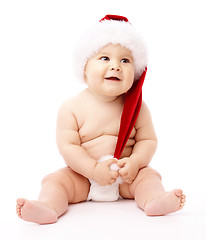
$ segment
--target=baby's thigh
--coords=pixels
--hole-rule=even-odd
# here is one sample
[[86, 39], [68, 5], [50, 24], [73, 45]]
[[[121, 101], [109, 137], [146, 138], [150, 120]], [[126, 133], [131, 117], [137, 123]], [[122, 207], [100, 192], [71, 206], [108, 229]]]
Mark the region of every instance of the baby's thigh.
[[51, 179], [52, 177], [53, 181], [55, 181], [62, 185], [66, 191], [68, 195], [69, 201], [69, 203], [76, 203], [81, 202], [86, 200], [88, 196], [90, 188], [90, 184], [88, 179], [81, 175], [77, 173], [68, 167], [65, 167], [53, 173], [48, 175], [47, 177]]
[[122, 183], [119, 187], [119, 193], [122, 198], [129, 199], [134, 199], [134, 196], [131, 194], [129, 186], [130, 186], [129, 184], [124, 182], [125, 183]]
[[135, 194], [135, 190], [136, 188], [142, 180], [147, 179], [151, 179], [151, 177], [158, 176], [161, 180], [161, 177], [159, 173], [155, 170], [148, 166], [149, 167], [144, 167], [144, 168], [140, 170], [137, 176], [134, 180], [132, 184], [130, 184], [124, 183], [120, 185], [120, 196], [124, 198], [134, 199]]

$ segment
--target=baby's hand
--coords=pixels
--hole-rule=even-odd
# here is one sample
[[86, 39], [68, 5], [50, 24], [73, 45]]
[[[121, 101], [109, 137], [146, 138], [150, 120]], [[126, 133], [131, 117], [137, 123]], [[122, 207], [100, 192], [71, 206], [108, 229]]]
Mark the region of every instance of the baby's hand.
[[92, 179], [99, 184], [103, 186], [108, 185], [110, 185], [116, 182], [116, 178], [117, 179], [119, 175], [117, 171], [114, 171], [110, 169], [110, 165], [117, 162], [115, 159], [110, 159], [103, 162], [98, 162], [93, 172], [93, 176]]
[[136, 162], [132, 161], [132, 159], [128, 158], [124, 158], [122, 159], [117, 161], [117, 164], [119, 168], [120, 166], [119, 173], [122, 178], [126, 183], [131, 184], [136, 177], [138, 173], [139, 169], [138, 164], [137, 166]]

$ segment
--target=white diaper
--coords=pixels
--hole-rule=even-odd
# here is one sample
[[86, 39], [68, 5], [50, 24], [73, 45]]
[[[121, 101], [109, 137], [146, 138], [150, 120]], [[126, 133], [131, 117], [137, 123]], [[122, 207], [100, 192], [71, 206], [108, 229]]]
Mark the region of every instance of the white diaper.
[[[122, 182], [122, 178], [119, 176], [114, 184], [110, 185], [102, 186], [92, 180], [89, 180], [91, 184], [90, 189], [90, 191], [87, 200], [100, 201], [115, 201], [119, 199], [119, 184], [123, 183]], [[111, 155], [107, 155], [102, 157], [98, 160], [98, 162], [102, 162], [107, 160], [110, 159], [115, 158]], [[110, 166], [111, 170], [115, 170], [115, 171], [119, 170], [119, 168], [116, 163], [115, 163]]]

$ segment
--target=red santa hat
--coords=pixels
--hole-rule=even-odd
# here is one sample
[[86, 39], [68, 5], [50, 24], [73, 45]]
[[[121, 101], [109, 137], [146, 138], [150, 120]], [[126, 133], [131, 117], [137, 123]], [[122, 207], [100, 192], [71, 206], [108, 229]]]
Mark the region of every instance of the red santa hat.
[[74, 69], [79, 80], [84, 81], [84, 69], [88, 59], [96, 54], [105, 46], [109, 44], [119, 44], [125, 47], [131, 51], [134, 59], [135, 71], [135, 80], [139, 79], [139, 78], [147, 65], [147, 53], [144, 41], [143, 41], [141, 36], [136, 31], [133, 26], [129, 22], [127, 18], [122, 16], [112, 15], [107, 15], [103, 18], [86, 32], [83, 36], [82, 35], [79, 42], [78, 42], [74, 52]]

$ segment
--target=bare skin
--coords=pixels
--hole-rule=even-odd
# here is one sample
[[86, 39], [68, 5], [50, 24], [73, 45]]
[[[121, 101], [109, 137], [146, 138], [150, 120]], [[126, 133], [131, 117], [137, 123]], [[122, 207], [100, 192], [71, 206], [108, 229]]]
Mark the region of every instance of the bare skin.
[[96, 55], [89, 60], [85, 68], [85, 78], [88, 88], [72, 99], [65, 102], [60, 109], [57, 122], [57, 143], [59, 150], [65, 161], [67, 167], [45, 177], [42, 182], [42, 188], [37, 201], [32, 201], [22, 198], [18, 199], [16, 207], [18, 216], [24, 220], [41, 224], [55, 223], [59, 217], [66, 212], [68, 208], [68, 204], [81, 202], [86, 200], [89, 192], [90, 186], [88, 179], [93, 179], [101, 185], [109, 185], [115, 182], [119, 174], [125, 182], [120, 185], [120, 195], [124, 198], [135, 199], [138, 206], [149, 216], [157, 216], [175, 212], [183, 208], [185, 201], [185, 196], [180, 188], [167, 193], [162, 186], [160, 174], [148, 166], [156, 150], [157, 144], [157, 140], [149, 110], [145, 103], [143, 102], [138, 119], [120, 159], [117, 163], [120, 168], [119, 172], [110, 170], [109, 166], [117, 160], [111, 159], [99, 164], [97, 160], [104, 155], [113, 154], [117, 140], [121, 115], [124, 103], [125, 97], [124, 93], [128, 91], [133, 84], [134, 72], [134, 67], [133, 58], [130, 51], [118, 45], [114, 45], [110, 44], [105, 47]]

